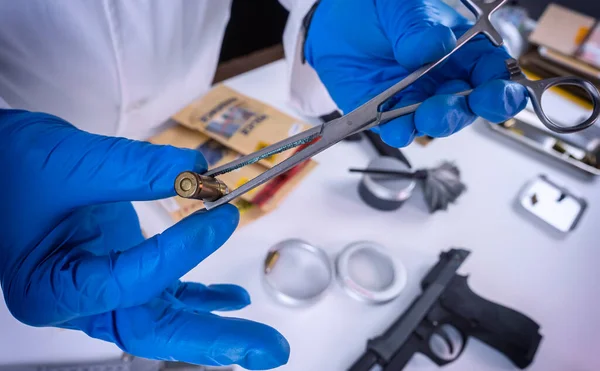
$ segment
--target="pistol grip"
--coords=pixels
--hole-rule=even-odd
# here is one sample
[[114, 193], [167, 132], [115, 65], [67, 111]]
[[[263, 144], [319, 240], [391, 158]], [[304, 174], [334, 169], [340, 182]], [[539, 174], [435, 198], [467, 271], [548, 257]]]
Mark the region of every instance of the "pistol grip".
[[475, 337], [506, 355], [515, 365], [522, 369], [530, 365], [534, 357], [542, 338], [539, 332], [539, 325], [530, 318], [514, 310], [484, 299], [473, 292], [469, 287], [465, 276], [456, 275], [441, 298], [441, 306], [459, 320], [460, 324], [456, 324], [466, 334]]

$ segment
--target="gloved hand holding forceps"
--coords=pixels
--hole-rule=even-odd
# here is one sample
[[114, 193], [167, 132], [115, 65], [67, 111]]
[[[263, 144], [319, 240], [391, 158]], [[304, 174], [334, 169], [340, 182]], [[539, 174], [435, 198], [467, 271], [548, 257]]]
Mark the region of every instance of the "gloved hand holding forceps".
[[[304, 50], [307, 62], [314, 68], [336, 103], [344, 113], [348, 113], [390, 87], [421, 66], [439, 60], [456, 45], [456, 40], [473, 25], [441, 0], [381, 0], [359, 1], [321, 0], [317, 6], [309, 26]], [[524, 109], [527, 103], [527, 94], [524, 86], [508, 81], [509, 75], [504, 62], [510, 57], [504, 47], [496, 47], [483, 35], [479, 35], [461, 48], [442, 65], [425, 75], [395, 97], [395, 106], [387, 106], [386, 110], [424, 101], [423, 105], [413, 114], [398, 118], [375, 129], [386, 143], [395, 147], [407, 146], [417, 136], [445, 137], [457, 132], [474, 122], [478, 116], [495, 123], [504, 121]], [[458, 97], [451, 94], [472, 88], [476, 90], [468, 97]]]

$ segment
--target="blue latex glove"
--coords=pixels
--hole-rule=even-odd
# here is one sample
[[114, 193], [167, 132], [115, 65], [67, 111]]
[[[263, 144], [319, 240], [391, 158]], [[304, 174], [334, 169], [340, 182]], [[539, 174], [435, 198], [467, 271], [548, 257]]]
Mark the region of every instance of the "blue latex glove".
[[251, 303], [248, 294], [243, 288], [232, 285], [207, 286], [177, 280], [221, 246], [235, 230], [239, 217], [235, 206], [225, 205], [212, 211], [192, 215], [161, 234], [144, 241], [135, 211], [129, 201], [158, 199], [174, 195], [173, 182], [178, 173], [184, 170], [205, 171], [207, 164], [197, 151], [89, 134], [54, 116], [22, 111], [0, 110], [0, 202], [1, 207], [0, 242], [0, 271], [2, 288], [8, 308], [19, 321], [32, 326], [52, 326], [83, 331], [92, 337], [115, 343], [123, 351], [142, 357], [209, 365], [238, 364], [248, 369], [266, 369], [276, 367], [288, 361], [289, 346], [280, 333], [265, 325], [241, 319], [220, 317], [210, 312], [218, 310], [235, 310]]
[[[306, 61], [314, 68], [333, 99], [342, 111], [349, 112], [385, 90], [422, 65], [435, 61], [453, 48], [458, 37], [468, 30], [470, 24], [452, 8], [437, 0], [321, 0], [312, 19], [305, 44]], [[445, 62], [400, 93], [388, 109], [425, 101], [415, 113], [391, 121], [376, 128], [383, 140], [391, 146], [400, 147], [408, 145], [417, 136], [443, 137], [453, 134], [470, 124], [479, 116], [496, 123], [514, 116], [527, 105], [527, 93], [523, 86], [504, 80], [510, 77], [503, 62], [510, 57], [504, 48], [496, 48], [481, 34], [458, 51]], [[448, 94], [476, 87], [470, 97], [456, 97]]]

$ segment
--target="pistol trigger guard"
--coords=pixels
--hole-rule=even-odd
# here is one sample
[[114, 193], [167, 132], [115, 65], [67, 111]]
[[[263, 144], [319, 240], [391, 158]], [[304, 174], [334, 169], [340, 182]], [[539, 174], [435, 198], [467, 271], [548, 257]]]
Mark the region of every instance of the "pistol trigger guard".
[[464, 333], [450, 323], [444, 323], [435, 327], [427, 340], [423, 344], [423, 349], [420, 351], [427, 356], [439, 366], [443, 366], [454, 361], [461, 355], [465, 348], [467, 339]]
[[452, 362], [454, 360], [449, 360], [439, 357], [431, 348], [429, 342], [427, 342], [426, 344], [425, 342], [423, 349], [420, 350], [421, 354], [422, 353], [430, 359], [439, 366], [443, 366], [447, 364]]
[[456, 328], [457, 331], [461, 338], [461, 346], [460, 346], [455, 358], [456, 359], [461, 356], [463, 352], [467, 345], [468, 339], [468, 337], [460, 328]]
[[440, 336], [446, 343], [446, 344], [450, 350], [450, 353], [454, 353], [454, 345], [448, 334], [442, 327], [438, 327], [434, 332], [434, 334], [436, 334]]

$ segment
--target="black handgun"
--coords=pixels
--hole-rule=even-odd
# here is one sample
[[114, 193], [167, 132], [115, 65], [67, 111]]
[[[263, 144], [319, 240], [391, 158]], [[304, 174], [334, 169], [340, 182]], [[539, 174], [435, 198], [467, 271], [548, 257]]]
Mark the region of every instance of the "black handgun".
[[470, 253], [467, 249], [452, 249], [446, 252], [441, 253], [439, 262], [431, 269], [421, 283], [423, 292], [400, 317], [383, 335], [368, 341], [366, 352], [351, 366], [350, 371], [367, 371], [378, 365], [384, 371], [401, 371], [417, 351], [424, 354], [440, 366], [450, 363], [460, 356], [465, 347], [469, 336], [475, 337], [506, 355], [517, 367], [524, 369], [532, 363], [542, 338], [539, 332], [540, 326], [530, 318], [516, 311], [483, 299], [471, 291], [467, 283], [467, 277], [455, 273]]

